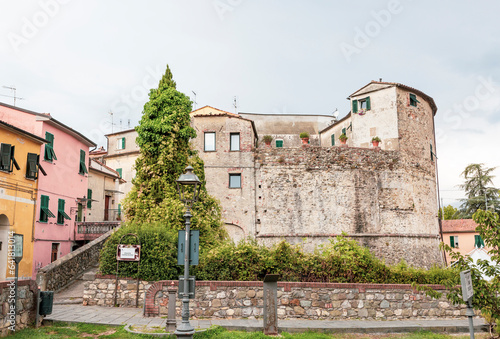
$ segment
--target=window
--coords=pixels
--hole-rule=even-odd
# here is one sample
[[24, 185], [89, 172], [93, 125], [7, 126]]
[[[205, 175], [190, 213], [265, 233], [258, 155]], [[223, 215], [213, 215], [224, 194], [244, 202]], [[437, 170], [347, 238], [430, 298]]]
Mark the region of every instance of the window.
[[56, 216], [49, 210], [49, 197], [44, 195], [41, 195], [41, 199], [40, 216], [39, 221], [42, 222], [47, 222], [49, 217], [52, 218]]
[[90, 189], [88, 189], [87, 196], [87, 208], [92, 208], [92, 190]]
[[77, 208], [76, 222], [77, 221], [79, 222], [83, 221], [83, 205], [82, 203], [78, 203]]
[[83, 174], [88, 173], [85, 162], [86, 155], [84, 150], [80, 150], [80, 159], [79, 174]]
[[279, 139], [277, 139], [276, 142], [276, 147], [278, 148], [282, 148], [283, 146], [283, 140]]
[[71, 218], [66, 214], [64, 210], [65, 208], [65, 200], [63, 199], [59, 199], [58, 202], [58, 207], [57, 224], [64, 224], [64, 219], [71, 220]]
[[39, 162], [39, 154], [29, 153], [27, 155], [26, 178], [33, 179], [37, 179], [38, 177], [38, 170], [40, 170], [45, 177], [47, 175], [42, 167]]
[[0, 146], [0, 170], [8, 172], [12, 172], [13, 171], [13, 167], [15, 166], [17, 170], [21, 170], [17, 162], [14, 157], [15, 147], [15, 146], [8, 144], [4, 144], [3, 142]]
[[352, 101], [352, 109], [353, 113], [358, 113], [366, 111], [371, 109], [371, 106], [370, 97], [368, 97], [361, 99]]
[[230, 151], [240, 151], [240, 133], [230, 133]]
[[118, 172], [120, 178], [122, 178], [122, 168], [118, 168], [117, 167], [116, 172]]
[[335, 146], [335, 134], [332, 134], [331, 137], [331, 146]]
[[417, 99], [416, 95], [411, 93], [409, 95], [409, 100], [410, 106], [414, 106], [416, 107], [419, 102]]
[[216, 151], [216, 136], [215, 132], [205, 132], [204, 137], [204, 151]]
[[44, 160], [51, 162], [54, 160], [57, 160], [56, 153], [55, 155], [54, 148], [54, 135], [48, 132], [46, 132], [45, 137], [45, 139], [49, 142], [45, 144], [45, 147]]
[[59, 243], [52, 243], [51, 256], [51, 262], [52, 262], [56, 261], [58, 257], [59, 247]]
[[458, 236], [450, 236], [450, 246], [453, 248], [457, 248], [459, 247]]
[[117, 139], [117, 148], [118, 150], [125, 149], [125, 139], [124, 137], [122, 138]]
[[476, 235], [474, 236], [475, 240], [475, 246], [476, 248], [480, 248], [485, 247], [484, 241], [483, 240], [481, 236], [480, 235]]
[[241, 188], [241, 174], [229, 174], [229, 188]]

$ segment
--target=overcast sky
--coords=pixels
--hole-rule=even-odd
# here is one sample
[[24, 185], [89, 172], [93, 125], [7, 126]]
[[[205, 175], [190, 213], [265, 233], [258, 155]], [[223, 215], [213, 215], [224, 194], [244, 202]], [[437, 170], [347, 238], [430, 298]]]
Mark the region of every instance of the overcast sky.
[[[168, 63], [172, 71], [179, 90], [196, 99], [197, 107], [208, 105], [234, 112], [233, 99], [237, 98], [237, 112], [331, 114], [337, 107], [342, 118], [349, 110], [347, 96], [372, 80], [398, 82], [414, 87], [433, 97], [438, 107], [436, 118], [441, 196], [446, 204], [457, 204], [462, 194], [456, 186], [464, 181], [459, 175], [469, 163], [484, 163], [489, 167], [500, 166], [500, 22], [498, 18], [500, 3], [496, 1], [351, 1], [177, 0], [136, 1], [124, 0], [51, 0], [29, 1], [0, 0], [0, 86], [15, 86], [19, 97], [17, 106], [39, 112], [49, 112], [57, 119], [81, 132], [100, 145], [105, 145], [105, 134], [137, 124], [150, 88], [156, 87]], [[11, 104], [13, 91], [0, 87], [0, 101]], [[500, 170], [496, 170], [495, 184], [500, 187]], [[114, 113], [112, 127], [110, 111]]]

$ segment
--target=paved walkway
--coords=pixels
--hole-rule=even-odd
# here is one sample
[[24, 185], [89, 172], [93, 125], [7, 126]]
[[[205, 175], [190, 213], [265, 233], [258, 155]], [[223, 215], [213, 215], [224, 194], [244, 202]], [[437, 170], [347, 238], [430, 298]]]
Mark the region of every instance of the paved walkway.
[[[387, 321], [364, 321], [360, 320], [344, 321], [298, 320], [279, 320], [278, 324], [280, 331], [291, 332], [303, 332], [310, 329], [318, 332], [339, 333], [398, 333], [425, 330], [436, 332], [461, 333], [469, 333], [468, 319], [462, 320], [450, 319], [448, 320], [409, 320]], [[53, 306], [53, 311], [51, 315], [45, 317], [45, 320], [115, 325], [131, 325], [135, 328], [140, 327], [153, 328], [166, 328], [166, 319], [158, 317], [150, 317], [146, 318], [142, 316], [143, 308], [130, 308], [90, 306], [60, 304]], [[227, 320], [215, 319], [205, 319], [201, 320], [189, 320], [196, 329], [205, 329], [215, 325], [219, 325], [231, 330], [256, 331], [262, 331], [263, 320], [249, 319], [231, 319]], [[482, 319], [474, 319], [475, 332], [487, 331], [487, 327]]]

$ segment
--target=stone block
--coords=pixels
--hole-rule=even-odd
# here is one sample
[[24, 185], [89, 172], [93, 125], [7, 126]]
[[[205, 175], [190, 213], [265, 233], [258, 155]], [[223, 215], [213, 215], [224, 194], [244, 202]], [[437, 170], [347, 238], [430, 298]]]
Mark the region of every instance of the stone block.
[[247, 293], [247, 297], [250, 298], [254, 298], [256, 295], [256, 291], [254, 290], [249, 290]]
[[305, 308], [306, 307], [310, 307], [312, 303], [310, 300], [301, 300], [300, 302], [300, 306]]
[[296, 306], [292, 308], [294, 309], [292, 310], [296, 313], [295, 314], [299, 315], [303, 315], [305, 314], [305, 310], [301, 307], [300, 306]]

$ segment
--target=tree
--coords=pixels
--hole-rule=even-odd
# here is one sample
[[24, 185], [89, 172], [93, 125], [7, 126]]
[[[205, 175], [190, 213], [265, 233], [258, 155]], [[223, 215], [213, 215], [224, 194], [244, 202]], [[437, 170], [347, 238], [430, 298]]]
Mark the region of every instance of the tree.
[[[458, 209], [450, 205], [448, 205], [439, 210], [439, 218], [442, 220], [448, 220], [459, 219], [459, 214]], [[444, 218], [443, 215], [443, 210], [444, 212]]]
[[184, 207], [178, 196], [176, 188], [176, 179], [183, 173], [186, 166], [191, 165], [202, 182], [199, 200], [193, 207], [192, 229], [200, 229], [200, 240], [209, 246], [224, 238], [226, 234], [221, 221], [221, 210], [218, 202], [206, 192], [204, 166], [203, 162], [190, 147], [189, 140], [196, 137], [195, 131], [190, 125], [191, 100], [186, 95], [178, 91], [168, 64], [165, 74], [160, 81], [157, 89], [151, 89], [149, 96], [150, 100], [145, 104], [142, 117], [139, 126], [135, 128], [138, 133], [137, 143], [140, 148], [140, 154], [135, 163], [136, 176], [133, 182], [133, 187], [124, 201], [124, 208], [127, 219], [136, 223], [162, 222], [167, 227], [179, 230], [184, 228]]
[[491, 174], [496, 168], [485, 168], [483, 164], [469, 164], [461, 174], [465, 178], [465, 183], [459, 186], [465, 191], [467, 198], [462, 200], [461, 210], [460, 211], [463, 218], [470, 218], [478, 209], [487, 210], [491, 210], [495, 212], [500, 212], [500, 207], [499, 192], [498, 188], [493, 187], [493, 183], [492, 179], [495, 177]]
[[[500, 288], [500, 252], [500, 221], [499, 214], [488, 211], [479, 210], [474, 213], [472, 217], [478, 225], [476, 230], [484, 241], [485, 245], [492, 260], [492, 263], [486, 260], [479, 260], [474, 264], [472, 258], [463, 255], [455, 251], [447, 244], [441, 243], [441, 248], [451, 255], [452, 265], [457, 271], [471, 270], [472, 283], [474, 291], [472, 302], [474, 309], [481, 309], [481, 313], [490, 324], [490, 329], [491, 337], [500, 338], [500, 296], [498, 292]], [[454, 303], [465, 303], [462, 298], [462, 291], [458, 281], [450, 279], [443, 282], [448, 290], [447, 298]], [[429, 287], [413, 285], [420, 290], [424, 290], [429, 295], [436, 298], [443, 295]], [[489, 276], [491, 280], [484, 278]], [[495, 337], [492, 332], [496, 332]]]

